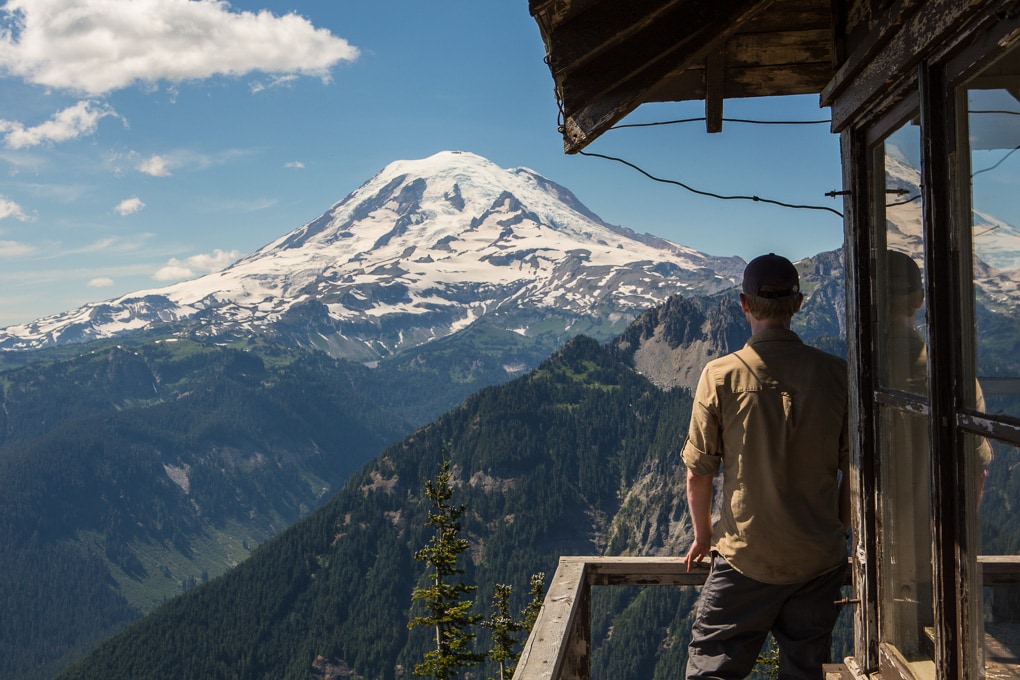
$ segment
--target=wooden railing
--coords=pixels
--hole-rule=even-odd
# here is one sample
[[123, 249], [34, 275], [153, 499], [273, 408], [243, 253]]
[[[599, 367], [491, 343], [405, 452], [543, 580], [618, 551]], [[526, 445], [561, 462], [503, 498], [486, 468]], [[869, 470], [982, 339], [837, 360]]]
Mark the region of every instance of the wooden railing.
[[513, 678], [517, 680], [587, 680], [590, 674], [590, 593], [592, 585], [659, 585], [692, 586], [702, 585], [708, 573], [707, 566], [687, 573], [683, 558], [653, 557], [561, 557], [557, 570], [548, 589], [544, 604], [523, 651]]
[[[652, 585], [697, 586], [703, 584], [708, 574], [707, 565], [687, 573], [682, 557], [561, 557], [541, 610], [520, 657], [513, 680], [588, 680], [590, 673], [591, 636], [590, 629], [591, 586]], [[1020, 577], [1020, 556], [980, 556], [978, 562], [982, 568], [984, 583], [993, 587], [1017, 584]]]

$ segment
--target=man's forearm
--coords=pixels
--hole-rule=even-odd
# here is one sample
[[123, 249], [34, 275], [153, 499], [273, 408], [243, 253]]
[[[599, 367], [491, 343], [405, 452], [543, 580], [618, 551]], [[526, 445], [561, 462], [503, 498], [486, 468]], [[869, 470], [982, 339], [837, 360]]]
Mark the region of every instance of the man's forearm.
[[712, 532], [711, 519], [711, 510], [713, 486], [713, 477], [708, 475], [698, 475], [688, 470], [687, 475], [687, 499], [693, 527], [695, 542], [707, 544], [711, 541]]

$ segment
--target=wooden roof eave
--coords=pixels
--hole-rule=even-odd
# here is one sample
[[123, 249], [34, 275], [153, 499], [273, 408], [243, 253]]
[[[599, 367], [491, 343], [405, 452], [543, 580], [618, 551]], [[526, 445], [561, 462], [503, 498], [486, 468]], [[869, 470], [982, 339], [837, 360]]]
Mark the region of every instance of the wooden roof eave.
[[771, 4], [774, 0], [719, 0], [707, 3], [683, 3], [642, 0], [643, 7], [616, 17], [631, 16], [628, 26], [606, 23], [610, 18], [579, 15], [573, 19], [541, 13], [550, 3], [532, 1], [531, 8], [542, 31], [563, 117], [564, 151], [575, 154], [647, 100], [657, 86], [672, 74], [681, 73], [714, 53], [750, 18]]

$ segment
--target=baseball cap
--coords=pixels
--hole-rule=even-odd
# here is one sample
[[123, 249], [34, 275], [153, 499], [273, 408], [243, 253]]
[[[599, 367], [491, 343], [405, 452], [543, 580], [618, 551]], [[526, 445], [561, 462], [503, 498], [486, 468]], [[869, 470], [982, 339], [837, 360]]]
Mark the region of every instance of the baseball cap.
[[787, 258], [771, 253], [754, 258], [748, 263], [744, 271], [742, 289], [745, 294], [771, 299], [789, 297], [799, 293], [799, 275], [793, 264]]

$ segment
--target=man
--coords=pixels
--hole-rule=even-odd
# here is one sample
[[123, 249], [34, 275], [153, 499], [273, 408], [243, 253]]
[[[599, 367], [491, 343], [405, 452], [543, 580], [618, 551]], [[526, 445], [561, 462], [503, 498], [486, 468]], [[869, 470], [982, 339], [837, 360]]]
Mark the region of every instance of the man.
[[[696, 392], [689, 433], [681, 451], [687, 472], [687, 492], [695, 539], [686, 558], [687, 571], [711, 554], [711, 570], [701, 593], [689, 651], [687, 680], [743, 678], [750, 673], [770, 631], [779, 645], [779, 678], [822, 678], [822, 664], [829, 660], [833, 627], [847, 567], [846, 534], [849, 524], [847, 373], [844, 360], [803, 344], [789, 324], [803, 302], [797, 270], [788, 259], [772, 253], [754, 259], [745, 267], [740, 303], [753, 334], [743, 349], [709, 363], [703, 371]], [[711, 522], [713, 478], [721, 468], [723, 475], [720, 519], [714, 531]]]

